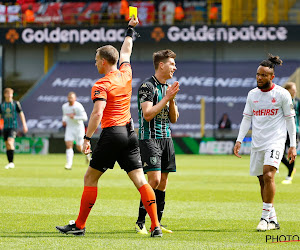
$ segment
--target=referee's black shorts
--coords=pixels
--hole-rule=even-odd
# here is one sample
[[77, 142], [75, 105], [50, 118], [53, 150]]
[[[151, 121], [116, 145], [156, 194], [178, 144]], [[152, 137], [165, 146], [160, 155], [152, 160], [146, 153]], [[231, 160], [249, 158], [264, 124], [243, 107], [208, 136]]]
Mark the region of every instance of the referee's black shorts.
[[150, 139], [140, 140], [139, 143], [144, 173], [151, 171], [160, 171], [163, 173], [176, 172], [175, 152], [172, 138], [163, 138], [161, 139]]
[[113, 169], [116, 161], [119, 163], [120, 167], [128, 173], [131, 171], [142, 167], [140, 153], [137, 136], [135, 132], [131, 130], [129, 125], [125, 126], [116, 126], [105, 128], [103, 129], [99, 139], [95, 148], [93, 151], [92, 156], [90, 163], [90, 167], [98, 170], [104, 172], [108, 169]]

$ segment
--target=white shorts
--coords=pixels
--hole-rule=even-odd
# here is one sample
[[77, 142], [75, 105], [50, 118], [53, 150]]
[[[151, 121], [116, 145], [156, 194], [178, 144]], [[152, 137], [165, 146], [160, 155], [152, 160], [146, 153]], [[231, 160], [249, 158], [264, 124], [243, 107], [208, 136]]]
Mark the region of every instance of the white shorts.
[[84, 141], [83, 136], [84, 138], [85, 131], [84, 127], [80, 127], [74, 128], [67, 127], [65, 133], [64, 141], [75, 141], [76, 145], [82, 145]]
[[251, 150], [250, 163], [250, 175], [253, 176], [259, 176], [263, 175], [263, 166], [266, 165], [274, 166], [277, 170], [277, 174], [279, 171], [279, 165], [280, 165], [284, 150], [283, 148], [272, 148], [264, 150], [253, 152]]

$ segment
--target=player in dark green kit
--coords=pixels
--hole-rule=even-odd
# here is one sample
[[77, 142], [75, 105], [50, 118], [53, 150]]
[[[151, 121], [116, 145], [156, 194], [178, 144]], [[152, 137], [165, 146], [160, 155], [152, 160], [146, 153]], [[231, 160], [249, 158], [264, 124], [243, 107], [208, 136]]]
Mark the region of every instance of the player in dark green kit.
[[15, 166], [13, 162], [14, 154], [14, 143], [18, 127], [17, 116], [19, 114], [23, 127], [23, 133], [27, 133], [28, 130], [25, 117], [20, 104], [19, 102], [13, 100], [13, 89], [9, 88], [5, 88], [7, 89], [4, 89], [4, 95], [5, 101], [1, 104], [0, 109], [0, 118], [4, 118], [4, 126], [3, 135], [6, 147], [6, 151], [7, 157], [9, 163], [4, 167], [7, 169], [14, 168]]
[[[167, 80], [172, 78], [176, 69], [175, 62], [176, 54], [170, 50], [161, 50], [153, 54], [153, 61], [155, 70], [155, 74], [143, 82], [139, 88], [138, 93], [139, 125], [139, 143], [144, 171], [147, 174], [149, 183], [154, 190], [156, 195], [158, 218], [160, 223], [163, 214], [165, 203], [165, 193], [168, 180], [168, 176], [169, 172], [176, 172], [175, 153], [173, 142], [171, 136], [170, 123], [176, 123], [179, 116], [178, 109], [176, 103], [175, 97], [179, 90], [179, 83], [175, 82], [171, 85], [167, 84]], [[135, 228], [138, 233], [143, 234], [147, 234], [145, 223], [145, 217], [147, 213], [141, 201], [140, 203], [139, 214]], [[172, 231], [161, 226], [162, 231], [166, 233], [172, 233]]]

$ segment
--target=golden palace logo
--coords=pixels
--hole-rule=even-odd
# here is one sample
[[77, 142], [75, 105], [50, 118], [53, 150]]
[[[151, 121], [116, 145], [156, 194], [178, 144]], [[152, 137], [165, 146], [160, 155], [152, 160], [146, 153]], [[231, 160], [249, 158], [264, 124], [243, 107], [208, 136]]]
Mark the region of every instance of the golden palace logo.
[[163, 30], [161, 30], [163, 29], [159, 27], [155, 27], [152, 32], [151, 35], [152, 38], [155, 39], [156, 42], [158, 42], [165, 37], [165, 34]]
[[15, 29], [9, 29], [9, 30], [6, 34], [6, 39], [10, 41], [12, 43], [13, 43], [17, 40], [19, 39], [19, 35]]

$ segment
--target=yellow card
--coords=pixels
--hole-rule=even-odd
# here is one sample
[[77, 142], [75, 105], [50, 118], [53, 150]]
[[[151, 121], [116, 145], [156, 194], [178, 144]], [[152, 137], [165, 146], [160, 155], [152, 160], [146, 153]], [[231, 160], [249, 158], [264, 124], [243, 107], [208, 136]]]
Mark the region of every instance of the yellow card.
[[134, 15], [137, 19], [137, 7], [129, 6], [129, 16], [130, 18]]

